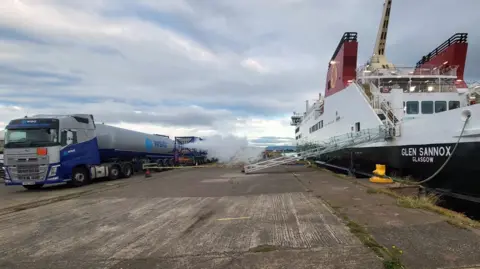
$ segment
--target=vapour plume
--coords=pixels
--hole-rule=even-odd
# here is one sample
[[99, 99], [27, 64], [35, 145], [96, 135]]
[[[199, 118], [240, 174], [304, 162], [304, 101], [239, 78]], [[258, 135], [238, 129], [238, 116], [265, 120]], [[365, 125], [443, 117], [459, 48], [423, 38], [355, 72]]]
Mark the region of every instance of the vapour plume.
[[266, 149], [262, 147], [253, 147], [249, 145], [248, 141], [245, 137], [241, 137], [230, 135], [224, 136], [217, 135], [213, 136], [207, 137], [204, 140], [184, 145], [187, 147], [199, 150], [204, 150], [208, 152], [208, 158], [214, 158], [218, 159], [218, 162], [227, 164], [240, 163], [246, 163], [255, 161], [261, 158], [262, 152]]

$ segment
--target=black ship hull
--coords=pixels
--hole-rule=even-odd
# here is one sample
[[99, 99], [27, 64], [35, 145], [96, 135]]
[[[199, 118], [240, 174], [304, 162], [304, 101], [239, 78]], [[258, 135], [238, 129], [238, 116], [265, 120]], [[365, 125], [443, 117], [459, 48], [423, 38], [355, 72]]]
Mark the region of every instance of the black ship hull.
[[[439, 173], [435, 177], [424, 184], [426, 187], [445, 190], [450, 192], [469, 196], [470, 197], [480, 197], [480, 142], [471, 142], [467, 143], [459, 143], [454, 152], [455, 143], [420, 145], [413, 145], [370, 147], [358, 147], [341, 150], [329, 153], [322, 156], [319, 160], [328, 164], [348, 168], [353, 172], [359, 174], [371, 174], [377, 164], [385, 164], [387, 167], [387, 175], [402, 178], [408, 177], [409, 179], [418, 181], [426, 179], [430, 177], [440, 169]], [[441, 168], [446, 161], [451, 156], [446, 165]]]

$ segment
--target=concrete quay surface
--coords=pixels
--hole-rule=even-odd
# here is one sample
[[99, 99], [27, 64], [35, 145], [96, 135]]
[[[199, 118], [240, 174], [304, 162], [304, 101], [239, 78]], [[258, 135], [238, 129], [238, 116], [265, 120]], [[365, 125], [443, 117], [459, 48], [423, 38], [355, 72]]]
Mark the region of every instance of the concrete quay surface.
[[336, 175], [331, 172], [306, 169], [293, 173], [314, 195], [334, 208], [336, 214], [346, 216], [351, 220], [365, 227], [371, 236], [381, 245], [389, 249], [394, 246], [403, 252], [400, 258], [403, 265], [407, 268], [437, 269], [444, 268], [460, 268], [467, 269], [480, 268], [480, 231], [476, 229], [464, 229], [449, 224], [446, 217], [429, 211], [400, 207], [395, 199], [385, 194], [374, 194], [368, 193], [367, 188], [364, 184], [357, 184], [359, 180]]
[[[121, 181], [129, 183], [120, 187], [40, 206], [0, 215], [0, 268], [195, 268], [381, 268], [381, 261], [352, 234], [328, 207], [310, 193], [289, 173], [280, 173], [249, 175], [242, 174], [239, 169], [206, 168], [156, 173], [150, 178], [137, 177]], [[2, 190], [2, 200], [30, 198], [31, 192]], [[99, 183], [84, 187], [57, 192], [77, 192], [107, 183]], [[53, 190], [38, 191], [39, 197], [52, 195]]]
[[25, 191], [19, 188], [0, 186], [0, 268], [89, 268], [137, 268], [327, 268], [384, 268], [382, 260], [352, 233], [338, 214], [344, 214], [365, 226], [378, 242], [386, 246], [395, 245], [405, 250], [401, 260], [409, 268], [446, 268], [480, 264], [479, 234], [473, 231], [460, 229], [446, 223], [441, 217], [429, 212], [395, 207], [392, 197], [368, 194], [362, 187], [325, 172], [298, 166], [284, 166], [249, 175], [242, 174], [238, 168], [208, 168], [175, 170], [152, 174], [151, 179], [140, 176], [122, 180], [102, 182], [79, 188], [53, 187], [38, 191]]

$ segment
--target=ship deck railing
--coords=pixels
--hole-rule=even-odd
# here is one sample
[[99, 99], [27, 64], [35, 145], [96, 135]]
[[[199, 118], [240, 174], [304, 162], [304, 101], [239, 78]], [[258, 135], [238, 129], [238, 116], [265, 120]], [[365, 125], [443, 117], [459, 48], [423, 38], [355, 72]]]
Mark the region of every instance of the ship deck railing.
[[357, 74], [357, 78], [370, 79], [395, 78], [399, 78], [403, 77], [410, 78], [444, 78], [457, 79], [457, 70], [458, 66], [449, 66], [445, 68], [432, 66], [430, 67], [420, 67], [422, 68], [396, 66], [392, 68], [388, 69], [383, 69], [369, 70], [369, 65], [365, 65], [360, 67], [356, 70]]
[[[377, 92], [372, 91], [372, 93], [390, 93], [392, 89], [401, 89], [405, 93], [458, 93], [458, 90], [453, 82], [443, 82], [439, 83], [433, 80], [430, 85], [428, 82], [422, 81], [417, 82], [413, 81], [410, 83], [404, 81], [392, 80], [382, 80], [380, 81], [372, 81], [371, 84], [373, 84], [377, 90]], [[365, 83], [359, 82], [356, 84], [363, 84]]]

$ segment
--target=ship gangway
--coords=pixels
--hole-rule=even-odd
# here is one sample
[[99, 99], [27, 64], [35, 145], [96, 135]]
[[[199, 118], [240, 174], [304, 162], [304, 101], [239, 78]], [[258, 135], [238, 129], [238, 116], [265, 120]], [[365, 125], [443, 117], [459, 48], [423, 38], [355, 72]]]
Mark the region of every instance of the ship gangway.
[[366, 129], [356, 132], [352, 132], [337, 136], [332, 137], [323, 141], [317, 143], [309, 149], [298, 152], [293, 156], [284, 156], [245, 165], [243, 171], [247, 174], [269, 168], [291, 163], [300, 160], [304, 160], [310, 158], [320, 157], [321, 155], [348, 148], [369, 142], [376, 142], [392, 138], [392, 133], [390, 129], [383, 125], [382, 125], [377, 128]]

